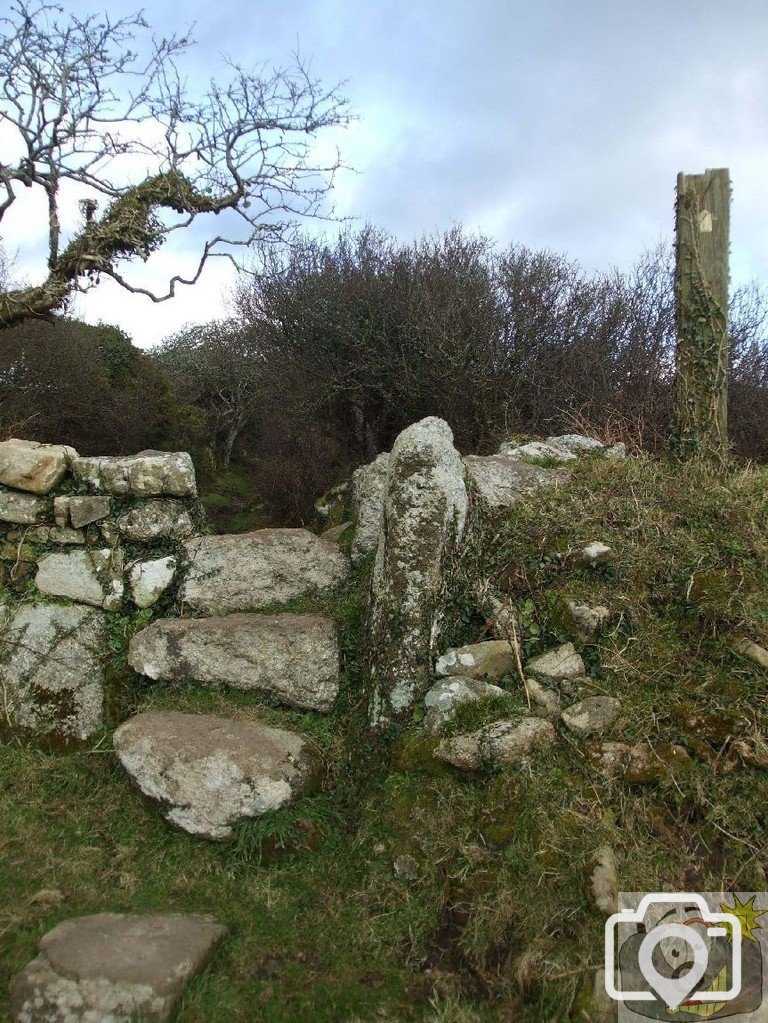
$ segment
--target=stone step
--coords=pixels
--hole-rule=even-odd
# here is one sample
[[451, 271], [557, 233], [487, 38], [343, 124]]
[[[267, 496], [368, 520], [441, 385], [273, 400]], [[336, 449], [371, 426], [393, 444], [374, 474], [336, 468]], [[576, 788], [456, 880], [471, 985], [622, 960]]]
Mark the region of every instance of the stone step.
[[189, 567], [181, 592], [181, 599], [188, 607], [205, 614], [217, 614], [258, 611], [273, 603], [282, 603], [313, 591], [326, 592], [336, 587], [348, 575], [349, 561], [337, 544], [302, 529], [263, 529], [250, 533], [197, 537], [184, 544]]
[[40, 939], [38, 956], [11, 981], [12, 1019], [18, 1023], [119, 1023], [166, 1023], [170, 1018], [186, 982], [202, 971], [219, 943], [227, 933], [226, 928], [204, 917], [184, 914], [130, 915], [104, 913], [63, 921]]
[[246, 614], [194, 619], [160, 619], [136, 634], [130, 641], [128, 660], [134, 670], [155, 680], [191, 680], [206, 684], [225, 684], [235, 688], [266, 693], [289, 705], [312, 710], [328, 711], [338, 694], [339, 656], [335, 625], [331, 619], [319, 615], [282, 613], [271, 615]]
[[233, 823], [285, 807], [299, 795], [315, 789], [319, 785], [321, 763], [318, 753], [304, 736], [255, 721], [237, 720], [217, 716], [176, 713], [140, 713], [119, 727], [113, 737], [114, 749], [130, 777], [144, 794], [160, 804], [167, 820], [193, 835], [212, 840], [223, 840], [231, 835]]

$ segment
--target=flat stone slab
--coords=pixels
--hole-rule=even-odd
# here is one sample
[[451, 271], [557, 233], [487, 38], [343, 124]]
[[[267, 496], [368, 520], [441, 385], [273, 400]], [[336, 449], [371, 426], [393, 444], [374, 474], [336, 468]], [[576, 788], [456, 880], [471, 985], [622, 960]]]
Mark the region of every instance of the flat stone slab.
[[106, 617], [103, 612], [85, 607], [41, 603], [22, 606], [12, 614], [0, 619], [0, 689], [4, 694], [4, 713], [13, 728], [32, 735], [65, 742], [87, 740], [104, 724], [104, 669], [102, 658], [108, 639]]
[[120, 495], [194, 497], [197, 492], [194, 468], [190, 455], [185, 452], [144, 451], [132, 456], [110, 456], [77, 457], [71, 465], [75, 475], [96, 489], [105, 493]]
[[73, 448], [62, 445], [43, 444], [36, 442], [17, 439], [10, 439], [0, 443], [0, 484], [20, 490], [40, 495], [48, 494], [60, 481], [67, 472], [71, 462], [78, 458], [77, 453]]
[[124, 591], [122, 551], [116, 549], [87, 549], [48, 554], [39, 559], [35, 584], [42, 593], [53, 596], [64, 597], [108, 610], [120, 610]]
[[126, 915], [105, 913], [63, 921], [39, 941], [39, 955], [11, 981], [11, 1000], [13, 1020], [17, 1023], [138, 1023], [167, 1023], [186, 982], [202, 970], [227, 932], [224, 927], [203, 917], [180, 914], [154, 915]]
[[537, 466], [505, 454], [487, 456], [471, 455], [464, 457], [463, 461], [467, 471], [482, 497], [491, 508], [501, 509], [510, 507], [526, 496], [544, 487], [559, 485], [567, 479], [567, 475], [561, 470]]
[[32, 525], [40, 521], [44, 517], [46, 509], [46, 503], [42, 498], [29, 494], [0, 488], [0, 522], [4, 522], [22, 525]]
[[166, 819], [194, 836], [221, 841], [231, 835], [233, 823], [285, 807], [299, 795], [316, 788], [319, 781], [320, 758], [305, 736], [254, 721], [236, 720], [214, 716], [177, 713], [142, 713], [124, 723], [114, 733], [114, 748], [125, 769], [143, 793], [161, 805]]
[[249, 533], [200, 537], [187, 541], [184, 545], [189, 568], [181, 590], [181, 600], [188, 606], [205, 614], [258, 611], [273, 603], [282, 603], [313, 591], [323, 592], [333, 589], [345, 578], [349, 570], [349, 561], [337, 544], [302, 529], [264, 529]]
[[153, 679], [174, 680], [188, 679], [207, 684], [222, 684], [245, 690], [255, 690], [268, 694], [289, 705], [327, 712], [338, 694], [339, 654], [335, 623], [324, 616], [285, 613], [271, 615], [239, 614], [216, 618], [158, 620], [130, 640], [128, 659], [134, 670]]

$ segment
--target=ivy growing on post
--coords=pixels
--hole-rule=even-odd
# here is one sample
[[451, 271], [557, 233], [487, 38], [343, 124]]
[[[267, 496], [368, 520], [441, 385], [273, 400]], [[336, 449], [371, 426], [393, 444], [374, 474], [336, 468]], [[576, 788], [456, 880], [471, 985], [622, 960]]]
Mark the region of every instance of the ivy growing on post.
[[681, 458], [701, 457], [720, 462], [727, 460], [729, 449], [727, 422], [727, 409], [730, 342], [728, 328], [730, 177], [726, 168], [695, 175], [679, 174], [677, 184], [676, 224], [676, 288], [677, 310], [676, 397], [676, 431], [672, 444]]

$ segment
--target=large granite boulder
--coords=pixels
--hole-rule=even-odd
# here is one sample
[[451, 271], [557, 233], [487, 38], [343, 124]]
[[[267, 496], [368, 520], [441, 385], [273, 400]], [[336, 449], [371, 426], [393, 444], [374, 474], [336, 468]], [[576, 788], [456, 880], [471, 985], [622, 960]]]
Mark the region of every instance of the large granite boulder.
[[353, 502], [357, 518], [354, 538], [351, 549], [351, 561], [356, 564], [369, 554], [376, 550], [381, 530], [384, 500], [386, 492], [390, 455], [385, 452], [378, 455], [374, 461], [355, 470], [352, 477], [352, 486]]
[[567, 477], [562, 470], [542, 467], [528, 463], [510, 455], [499, 454], [488, 456], [468, 455], [463, 460], [469, 476], [483, 499], [493, 509], [502, 509], [510, 507], [526, 496], [544, 487], [560, 485]]
[[216, 947], [226, 934], [226, 928], [203, 917], [179, 914], [153, 915], [127, 915], [106, 913], [65, 920], [41, 938], [38, 955], [11, 982], [11, 1010], [14, 1023], [138, 1023], [165, 1023], [170, 1019], [185, 983], [204, 968]]
[[289, 705], [327, 712], [338, 694], [339, 654], [334, 621], [321, 616], [308, 614], [237, 614], [221, 618], [179, 619], [158, 620], [130, 640], [128, 660], [134, 670], [153, 679], [176, 680], [187, 679], [208, 684], [223, 684], [239, 689], [263, 692]]
[[185, 452], [142, 451], [136, 455], [111, 457], [106, 456], [78, 457], [71, 463], [74, 474], [98, 491], [119, 495], [193, 497], [197, 494], [194, 468], [190, 455]]
[[0, 522], [12, 523], [22, 525], [33, 525], [39, 522], [44, 517], [46, 510], [46, 502], [41, 498], [28, 494], [0, 488]]
[[4, 694], [4, 713], [13, 729], [57, 743], [87, 740], [104, 725], [104, 673], [103, 657], [108, 639], [106, 617], [103, 612], [86, 607], [51, 604], [24, 605], [11, 614], [0, 618], [0, 688]]
[[122, 551], [118, 549], [89, 549], [47, 554], [39, 559], [35, 584], [40, 591], [48, 595], [63, 597], [112, 611], [120, 609], [124, 592]]
[[62, 445], [43, 444], [38, 442], [15, 439], [11, 439], [0, 443], [0, 484], [20, 490], [40, 495], [48, 494], [60, 481], [66, 473], [72, 461], [77, 459], [77, 453], [73, 448]]
[[428, 688], [434, 641], [442, 608], [441, 603], [447, 561], [458, 545], [464, 530], [468, 504], [462, 460], [453, 443], [453, 435], [445, 421], [431, 416], [404, 430], [395, 441], [390, 458], [382, 523], [372, 581], [372, 599], [370, 632], [373, 691], [371, 719], [379, 727], [394, 718], [408, 717], [416, 703]]
[[142, 792], [162, 806], [165, 819], [195, 836], [219, 841], [230, 836], [234, 823], [285, 807], [298, 796], [316, 788], [320, 777], [320, 758], [305, 736], [256, 721], [236, 720], [216, 716], [175, 713], [141, 713], [121, 725], [114, 733], [114, 747], [125, 769]]
[[186, 542], [184, 548], [189, 567], [181, 589], [181, 599], [188, 607], [205, 614], [258, 611], [273, 603], [282, 603], [313, 591], [323, 592], [333, 589], [346, 577], [349, 569], [348, 560], [337, 544], [302, 529], [263, 529], [251, 533], [198, 537]]
[[170, 500], [149, 500], [138, 505], [117, 518], [117, 527], [121, 535], [134, 542], [152, 542], [162, 539], [182, 539], [192, 536], [195, 527], [188, 511], [181, 502]]

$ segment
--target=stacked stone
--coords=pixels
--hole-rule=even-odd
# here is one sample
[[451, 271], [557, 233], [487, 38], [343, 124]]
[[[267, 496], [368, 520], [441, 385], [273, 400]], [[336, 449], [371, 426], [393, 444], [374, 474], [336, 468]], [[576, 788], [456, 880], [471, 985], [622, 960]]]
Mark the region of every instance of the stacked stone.
[[[128, 652], [129, 666], [149, 680], [182, 681], [247, 690], [303, 710], [328, 712], [339, 689], [339, 650], [334, 622], [324, 615], [271, 612], [271, 607], [314, 592], [330, 591], [346, 577], [349, 562], [337, 544], [300, 529], [267, 529], [241, 535], [195, 536], [196, 483], [189, 454], [144, 451], [135, 456], [81, 458], [72, 448], [14, 440], [0, 444], [0, 514], [5, 590], [11, 595], [4, 607], [0, 591], [0, 677], [11, 727], [26, 733], [65, 742], [87, 740], [104, 727], [105, 682], [110, 666], [109, 633], [112, 615], [153, 608], [164, 594], [166, 614], [132, 636]], [[319, 759], [304, 735], [232, 718], [175, 713], [139, 713], [114, 732], [114, 749], [138, 788], [161, 805], [168, 820], [201, 837], [225, 839], [238, 819], [278, 809], [317, 784]]]
[[55, 742], [86, 741], [104, 726], [105, 685], [110, 613], [153, 606], [171, 588], [178, 568], [177, 547], [194, 532], [197, 493], [193, 465], [189, 454], [146, 451], [133, 456], [83, 458], [71, 447], [13, 439], [0, 443], [0, 584], [10, 596], [1, 618], [0, 681], [5, 693], [8, 723], [16, 730]]

